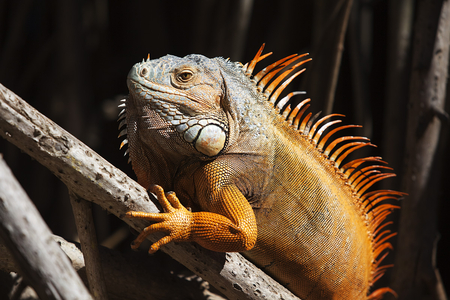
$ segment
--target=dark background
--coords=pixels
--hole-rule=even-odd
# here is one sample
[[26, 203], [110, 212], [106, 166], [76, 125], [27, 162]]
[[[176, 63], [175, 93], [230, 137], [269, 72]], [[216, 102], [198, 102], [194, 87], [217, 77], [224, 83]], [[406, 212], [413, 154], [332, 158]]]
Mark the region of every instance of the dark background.
[[[334, 30], [334, 14], [345, 1], [206, 1], [141, 1], [95, 0], [91, 1], [23, 0], [0, 0], [0, 82], [85, 143], [109, 161], [135, 178], [119, 147], [117, 125], [118, 101], [127, 94], [126, 77], [131, 65], [147, 57], [148, 52], [153, 59], [168, 54], [180, 56], [197, 53], [210, 57], [221, 56], [245, 63], [252, 58], [263, 42], [267, 44], [265, 52], [275, 52], [260, 67], [293, 53], [310, 52], [313, 62], [307, 65], [308, 70], [290, 85], [294, 89], [303, 88], [312, 92], [313, 113], [323, 109], [325, 100], [316, 90], [322, 88], [320, 77], [313, 82], [305, 79], [317, 64], [326, 45], [327, 34]], [[396, 18], [399, 13], [391, 2], [386, 0], [354, 0], [346, 35], [333, 112], [346, 114], [346, 124], [363, 124], [366, 128], [358, 133], [369, 137], [378, 147], [370, 155], [381, 155], [393, 165], [399, 177], [388, 184], [390, 188], [400, 189], [404, 154], [403, 141], [393, 145], [384, 138], [388, 132], [397, 131], [398, 136], [404, 136], [408, 106], [407, 88], [402, 97], [389, 97], [389, 82], [393, 59], [390, 50]], [[55, 234], [76, 241], [76, 232], [66, 188], [59, 180], [44, 168], [4, 140], [0, 140], [0, 150], [8, 164]], [[445, 285], [449, 287], [450, 275], [448, 256], [450, 252], [448, 223], [449, 199], [448, 176], [444, 176], [439, 192], [439, 230], [441, 234], [438, 250], [438, 265]], [[124, 225], [118, 220], [97, 208], [96, 217], [98, 237], [101, 242]], [[392, 106], [399, 112], [393, 120], [386, 119]], [[115, 245], [119, 249], [128, 249], [130, 238]], [[446, 171], [450, 168], [448, 155], [442, 163]], [[415, 1], [410, 1], [414, 16]]]

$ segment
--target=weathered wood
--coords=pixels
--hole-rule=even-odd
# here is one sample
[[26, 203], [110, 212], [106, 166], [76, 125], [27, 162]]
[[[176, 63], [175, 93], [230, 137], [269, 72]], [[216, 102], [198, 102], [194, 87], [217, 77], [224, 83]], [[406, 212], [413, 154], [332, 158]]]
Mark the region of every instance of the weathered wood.
[[104, 278], [104, 274], [100, 262], [97, 238], [95, 230], [94, 220], [92, 214], [92, 203], [80, 198], [71, 192], [70, 199], [75, 219], [78, 234], [86, 263], [86, 270], [90, 291], [96, 300], [108, 300]]
[[[156, 206], [150, 201], [145, 189], [109, 163], [77, 139], [37, 111], [5, 87], [0, 84], [0, 134], [46, 167], [65, 183], [70, 191], [89, 201], [93, 202], [120, 218], [136, 230], [141, 231], [148, 223], [141, 220], [124, 218], [123, 215], [130, 210], [153, 212], [159, 212]], [[215, 253], [189, 243], [170, 243], [162, 248], [162, 250], [206, 280], [230, 299], [297, 299], [293, 294], [244, 258], [239, 253]], [[156, 234], [149, 239], [155, 241], [161, 236]]]
[[[207, 289], [202, 287], [206, 284], [197, 280], [185, 280], [179, 276], [175, 277], [172, 275], [173, 270], [165, 268], [165, 270], [163, 265], [148, 258], [146, 253], [129, 253], [125, 254], [100, 246], [99, 249], [99, 257], [104, 273], [108, 275], [105, 279], [109, 299], [114, 300], [127, 300], [144, 299], [149, 300], [153, 299], [160, 300], [181, 300], [186, 299], [186, 293], [194, 299], [224, 300], [221, 296], [209, 294], [206, 297]], [[71, 243], [58, 236], [52, 236], [70, 260], [74, 269], [76, 270], [83, 281], [87, 284], [86, 266], [83, 254], [79, 249], [80, 245], [76, 243]], [[12, 256], [4, 245], [0, 244], [0, 270], [7, 272], [19, 272], [18, 266], [15, 263]]]
[[21, 273], [29, 284], [33, 287], [41, 299], [93, 299], [66, 257], [52, 237], [51, 232], [35, 207], [13, 175], [1, 157], [0, 162], [0, 236], [12, 253], [15, 260], [19, 266]]
[[319, 1], [314, 1], [316, 11], [320, 15], [317, 19], [314, 28], [318, 32], [314, 35], [315, 39], [311, 53], [314, 58], [308, 72], [308, 76], [306, 78], [308, 95], [315, 101], [312, 104], [312, 111], [317, 111], [322, 110], [326, 116], [331, 113], [334, 104], [335, 94], [344, 46], [344, 40], [347, 30], [348, 22], [352, 6], [353, 0], [332, 1], [328, 0], [323, 0]]
[[[387, 34], [388, 40], [386, 82], [385, 110], [383, 112], [384, 130], [382, 136], [383, 139], [381, 147], [383, 159], [388, 162], [398, 175], [403, 174], [403, 159], [405, 150], [406, 119], [402, 117], [407, 109], [408, 93], [411, 64], [412, 27], [414, 16], [414, 0], [398, 0], [389, 2], [389, 25]], [[387, 181], [383, 181], [382, 184], [386, 189], [400, 189], [400, 175]]]
[[399, 231], [392, 287], [399, 295], [398, 299], [446, 299], [444, 288], [437, 269], [433, 260], [438, 234], [437, 222], [439, 197], [437, 191], [442, 175], [442, 162], [448, 153], [438, 152], [441, 132], [441, 123], [440, 116], [444, 114], [448, 73], [448, 66], [450, 42], [450, 2], [439, 0], [422, 0], [417, 2], [417, 15], [414, 29], [413, 52], [406, 144], [406, 167], [403, 179], [403, 190], [410, 194], [402, 203]]

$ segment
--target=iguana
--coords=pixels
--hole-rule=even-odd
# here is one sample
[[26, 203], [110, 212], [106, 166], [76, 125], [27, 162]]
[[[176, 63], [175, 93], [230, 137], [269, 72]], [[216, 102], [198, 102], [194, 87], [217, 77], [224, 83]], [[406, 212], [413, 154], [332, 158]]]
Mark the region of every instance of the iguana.
[[295, 77], [303, 72], [302, 65], [309, 60], [303, 55], [293, 54], [270, 65], [253, 75], [257, 63], [272, 53], [262, 55], [264, 44], [254, 58], [245, 65], [219, 57], [211, 58], [195, 54], [182, 58], [170, 55], [134, 64], [128, 75], [129, 95], [120, 106], [125, 107], [119, 115], [120, 136], [127, 135], [121, 146], [128, 144], [127, 150], [139, 183], [156, 195], [165, 212], [158, 214], [132, 211], [127, 213], [128, 217], [147, 219], [155, 223], [144, 230], [131, 245], [135, 249], [151, 232], [162, 231], [168, 234], [152, 245], [148, 252], [153, 253], [171, 241], [195, 242], [210, 250], [225, 252], [241, 252], [263, 270], [304, 300], [315, 299], [379, 299], [390, 288], [383, 288], [370, 292], [370, 288], [384, 273], [388, 265], [380, 266], [391, 245], [387, 240], [396, 234], [387, 229], [386, 216], [397, 207], [388, 203], [378, 204], [387, 199], [399, 199], [402, 192], [387, 190], [366, 191], [377, 181], [393, 176], [378, 156], [352, 160], [343, 164], [343, 160], [356, 149], [372, 145], [367, 138], [350, 136], [331, 138], [338, 131], [359, 125], [337, 126], [342, 115], [332, 114], [319, 119], [306, 111], [309, 99], [294, 103], [293, 97], [304, 93], [295, 91], [281, 98], [280, 94]]

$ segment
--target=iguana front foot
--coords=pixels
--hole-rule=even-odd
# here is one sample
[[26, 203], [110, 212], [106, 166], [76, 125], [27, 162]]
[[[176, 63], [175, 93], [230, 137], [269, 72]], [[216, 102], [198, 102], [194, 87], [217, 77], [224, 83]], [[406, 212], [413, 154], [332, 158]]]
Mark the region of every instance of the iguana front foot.
[[166, 232], [169, 234], [156, 242], [149, 249], [150, 254], [154, 253], [162, 246], [172, 241], [181, 242], [196, 242], [205, 248], [218, 252], [237, 252], [246, 251], [252, 249], [256, 243], [257, 231], [256, 220], [250, 205], [244, 196], [239, 192], [235, 186], [227, 186], [222, 188], [216, 195], [221, 201], [210, 201], [217, 204], [218, 208], [223, 214], [204, 211], [198, 212], [191, 212], [182, 205], [176, 196], [174, 192], [165, 193], [162, 187], [156, 185], [148, 189], [156, 195], [158, 200], [163, 207], [164, 213], [151, 213], [130, 211], [126, 213], [126, 217], [145, 219], [156, 223], [149, 226], [144, 229], [131, 245], [132, 249], [137, 249], [150, 233], [161, 231]]
[[133, 249], [137, 249], [146, 238], [146, 237], [152, 233], [161, 231], [170, 233], [153, 244], [152, 244], [148, 252], [152, 254], [159, 250], [160, 247], [172, 241], [185, 241], [190, 240], [192, 221], [193, 214], [182, 205], [176, 196], [174, 192], [164, 193], [163, 187], [155, 185], [148, 190], [156, 195], [159, 202], [163, 208], [164, 213], [151, 213], [132, 211], [126, 213], [126, 217], [145, 219], [154, 222], [158, 222], [145, 228], [133, 242], [131, 246]]

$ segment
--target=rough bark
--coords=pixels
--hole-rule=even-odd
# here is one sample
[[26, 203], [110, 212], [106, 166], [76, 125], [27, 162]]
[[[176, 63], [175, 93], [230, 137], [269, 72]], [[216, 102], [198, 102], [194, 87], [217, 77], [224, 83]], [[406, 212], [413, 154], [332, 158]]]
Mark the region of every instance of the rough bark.
[[[185, 278], [181, 276], [174, 277], [171, 269], [165, 269], [153, 260], [149, 260], [146, 253], [133, 253], [125, 254], [100, 246], [99, 249], [99, 260], [106, 275], [105, 282], [110, 300], [127, 300], [144, 299], [149, 300], [153, 299], [158, 300], [184, 300], [188, 294], [192, 299], [223, 299], [223, 298], [214, 294], [214, 298], [209, 294], [208, 298], [203, 294], [207, 292], [208, 286], [204, 283], [195, 278]], [[80, 250], [80, 245], [76, 243], [71, 243], [58, 236], [52, 236], [70, 260], [74, 269], [76, 270], [83, 281], [87, 284], [87, 279], [85, 259], [83, 254]], [[0, 270], [7, 273], [12, 272], [18, 272], [19, 269], [12, 256], [5, 246], [0, 244]]]
[[0, 162], [0, 237], [9, 249], [18, 265], [27, 283], [32, 286], [42, 300], [47, 299], [92, 299], [89, 293], [66, 257], [52, 237], [51, 232], [37, 210], [1, 157]]
[[[150, 201], [145, 189], [109, 163], [81, 142], [30, 106], [16, 95], [0, 84], [0, 134], [46, 167], [65, 183], [69, 190], [85, 200], [93, 202], [120, 218], [136, 230], [141, 231], [148, 223], [141, 220], [123, 218], [123, 214], [130, 210], [153, 212], [159, 212], [156, 206]], [[162, 250], [206, 280], [230, 299], [296, 299], [294, 295], [237, 253], [215, 253], [189, 243], [171, 243], [165, 246]], [[150, 240], [156, 241], [160, 235], [153, 235]]]
[[80, 198], [74, 194], [70, 194], [70, 199], [75, 219], [78, 234], [86, 263], [86, 270], [90, 291], [96, 300], [108, 300], [104, 278], [104, 274], [100, 262], [97, 238], [95, 230], [94, 221], [92, 213], [92, 203]]
[[335, 94], [341, 63], [342, 54], [344, 50], [344, 40], [352, 6], [353, 0], [346, 0], [334, 1], [322, 0], [320, 1], [315, 1], [316, 9], [318, 16], [315, 22], [317, 34], [315, 34], [315, 39], [311, 53], [313, 59], [307, 78], [307, 89], [308, 93], [314, 101], [312, 111], [317, 111], [322, 110], [326, 116], [331, 113], [334, 104]]
[[[405, 146], [404, 139], [406, 131], [406, 120], [402, 117], [407, 109], [408, 94], [409, 90], [409, 80], [411, 56], [412, 32], [412, 28], [414, 12], [414, 0], [400, 0], [389, 2], [390, 11], [389, 16], [388, 41], [386, 83], [386, 90], [384, 122], [383, 140], [382, 142], [383, 158], [393, 167], [397, 174], [403, 174], [402, 167]], [[396, 189], [400, 189], [400, 177], [395, 177], [389, 182], [383, 182], [385, 188]]]
[[411, 78], [406, 144], [406, 167], [403, 179], [403, 188], [409, 195], [403, 202], [401, 211], [400, 224], [392, 288], [398, 293], [400, 299], [446, 299], [444, 288], [433, 259], [438, 235], [437, 222], [439, 195], [437, 191], [442, 175], [441, 168], [444, 153], [438, 153], [441, 130], [441, 120], [445, 114], [444, 109], [446, 94], [450, 38], [450, 2], [439, 0], [423, 0], [418, 2], [413, 45], [413, 58]]

